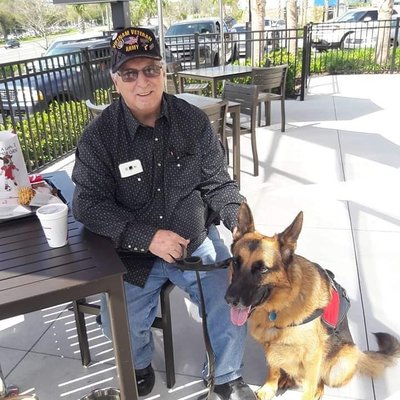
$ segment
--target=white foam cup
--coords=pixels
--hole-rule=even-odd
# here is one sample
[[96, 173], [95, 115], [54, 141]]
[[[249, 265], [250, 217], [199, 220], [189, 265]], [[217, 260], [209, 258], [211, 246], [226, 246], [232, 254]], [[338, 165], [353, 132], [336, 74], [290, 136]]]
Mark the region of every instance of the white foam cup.
[[61, 247], [67, 244], [68, 240], [67, 218], [68, 214], [68, 206], [63, 203], [57, 203], [55, 204], [50, 204], [42, 206], [36, 210], [36, 214], [40, 221], [47, 240], [50, 247]]

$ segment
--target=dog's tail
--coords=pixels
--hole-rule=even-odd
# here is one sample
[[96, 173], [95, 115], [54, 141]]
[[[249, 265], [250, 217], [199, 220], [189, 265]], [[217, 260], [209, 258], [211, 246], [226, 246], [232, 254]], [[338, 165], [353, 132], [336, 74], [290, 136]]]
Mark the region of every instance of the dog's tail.
[[374, 333], [379, 347], [379, 351], [367, 351], [363, 352], [357, 363], [357, 368], [360, 373], [365, 374], [372, 377], [376, 377], [380, 375], [386, 367], [389, 367], [395, 364], [397, 358], [400, 358], [400, 342], [393, 336], [387, 333], [377, 332], [379, 333]]

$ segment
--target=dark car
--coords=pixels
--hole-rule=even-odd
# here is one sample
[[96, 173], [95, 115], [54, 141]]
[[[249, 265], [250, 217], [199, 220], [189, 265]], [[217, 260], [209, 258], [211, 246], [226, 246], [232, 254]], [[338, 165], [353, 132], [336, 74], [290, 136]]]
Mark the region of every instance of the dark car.
[[53, 101], [76, 100], [88, 99], [94, 91], [98, 89], [108, 90], [112, 84], [109, 72], [110, 54], [109, 37], [102, 38], [92, 38], [60, 43], [48, 50], [44, 56], [35, 60], [29, 60], [26, 64], [26, 73], [16, 76], [6, 77], [0, 84], [0, 115], [23, 115], [45, 110]]
[[20, 46], [20, 42], [16, 39], [9, 39], [11, 40], [7, 40], [4, 46], [5, 49], [12, 48], [19, 48]]

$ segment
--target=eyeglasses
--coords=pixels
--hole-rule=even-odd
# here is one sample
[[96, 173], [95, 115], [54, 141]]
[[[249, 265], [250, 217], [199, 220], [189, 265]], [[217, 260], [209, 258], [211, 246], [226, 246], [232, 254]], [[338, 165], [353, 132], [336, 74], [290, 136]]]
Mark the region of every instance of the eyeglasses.
[[139, 75], [139, 71], [143, 73], [145, 77], [150, 78], [154, 78], [160, 75], [162, 67], [161, 65], [149, 65], [140, 70], [132, 69], [128, 69], [121, 71], [117, 71], [117, 73], [121, 78], [123, 82], [133, 82], [137, 80]]

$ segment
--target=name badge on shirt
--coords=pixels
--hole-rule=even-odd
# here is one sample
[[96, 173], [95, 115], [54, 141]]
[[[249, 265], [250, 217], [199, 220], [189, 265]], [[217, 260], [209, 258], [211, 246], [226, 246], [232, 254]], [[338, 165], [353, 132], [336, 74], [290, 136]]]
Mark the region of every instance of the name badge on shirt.
[[126, 178], [140, 173], [143, 172], [143, 168], [140, 160], [139, 159], [135, 159], [135, 160], [120, 164], [119, 167], [121, 178]]

